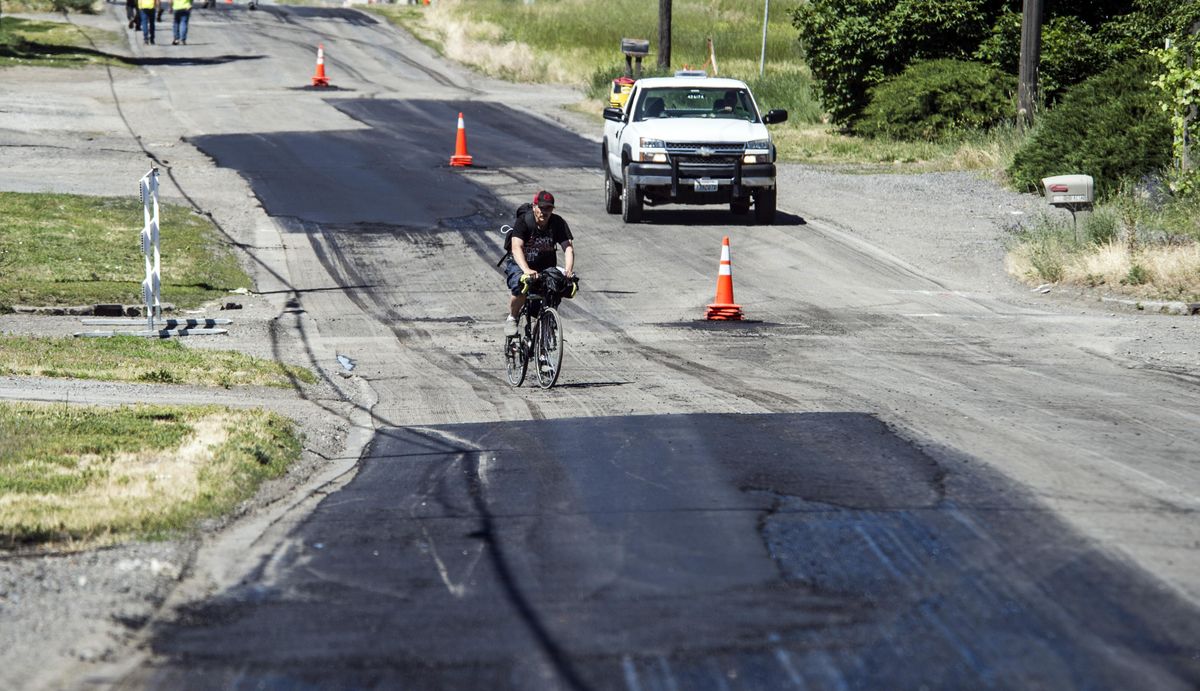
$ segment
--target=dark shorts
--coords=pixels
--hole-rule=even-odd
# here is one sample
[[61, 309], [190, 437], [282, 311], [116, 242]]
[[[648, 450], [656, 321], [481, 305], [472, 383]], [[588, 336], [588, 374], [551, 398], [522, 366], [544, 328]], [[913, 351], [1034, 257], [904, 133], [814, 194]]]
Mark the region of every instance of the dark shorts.
[[520, 279], [523, 274], [522, 269], [516, 264], [514, 260], [510, 257], [506, 262], [504, 267], [507, 285], [512, 296], [521, 295], [521, 290]]

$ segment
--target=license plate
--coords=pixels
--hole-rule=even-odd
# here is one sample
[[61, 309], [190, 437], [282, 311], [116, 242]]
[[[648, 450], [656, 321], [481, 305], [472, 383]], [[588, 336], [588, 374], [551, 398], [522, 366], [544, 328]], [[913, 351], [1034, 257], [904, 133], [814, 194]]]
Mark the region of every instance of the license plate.
[[716, 180], [708, 179], [699, 179], [694, 182], [694, 190], [697, 192], [715, 192], [718, 188], [718, 183]]

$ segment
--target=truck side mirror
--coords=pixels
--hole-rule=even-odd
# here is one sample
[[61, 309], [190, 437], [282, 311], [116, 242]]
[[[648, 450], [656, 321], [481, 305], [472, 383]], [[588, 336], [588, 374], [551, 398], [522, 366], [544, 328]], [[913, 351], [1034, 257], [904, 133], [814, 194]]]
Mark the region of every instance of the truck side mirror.
[[616, 122], [622, 121], [624, 117], [624, 112], [621, 108], [611, 107], [604, 107], [603, 114], [604, 119]]
[[784, 122], [788, 119], [788, 114], [787, 110], [781, 109], [773, 109], [766, 114], [763, 118], [764, 124], [776, 124]]

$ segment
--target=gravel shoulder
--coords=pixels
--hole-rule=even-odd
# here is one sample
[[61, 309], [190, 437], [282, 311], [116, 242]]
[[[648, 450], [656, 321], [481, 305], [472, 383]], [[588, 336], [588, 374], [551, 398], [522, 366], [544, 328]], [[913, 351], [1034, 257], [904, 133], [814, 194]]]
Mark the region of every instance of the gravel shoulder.
[[[69, 71], [14, 67], [0, 81], [0, 148], [6, 164], [0, 172], [0, 189], [107, 195], [136, 194], [136, 181], [153, 163], [150, 151], [189, 177], [180, 184], [164, 175], [164, 198], [194, 200], [235, 241], [255, 248], [262, 262], [250, 267], [260, 293], [235, 298], [243, 308], [220, 313], [235, 320], [227, 336], [189, 340], [190, 346], [232, 349], [317, 369], [320, 383], [297, 390], [189, 390], [176, 387], [0, 377], [0, 398], [106, 404], [139, 401], [267, 406], [291, 416], [305, 433], [304, 458], [285, 478], [271, 483], [233, 516], [204, 525], [196, 536], [171, 542], [139, 543], [89, 551], [31, 555], [0, 554], [0, 688], [47, 688], [86, 672], [93, 663], [118, 661], [136, 641], [143, 626], [164, 605], [213, 592], [241, 575], [223, 567], [234, 562], [251, 563], [264, 534], [282, 535], [325, 489], [345, 480], [370, 435], [373, 394], [361, 381], [341, 369], [302, 314], [289, 309], [285, 296], [291, 273], [277, 230], [238, 175], [218, 168], [181, 139], [186, 126], [163, 117], [168, 112], [144, 71], [96, 68]], [[1041, 210], [1042, 199], [1010, 192], [975, 174], [863, 175], [785, 163], [780, 169], [780, 210], [831, 227], [852, 240], [868, 243], [935, 278], [948, 290], [989, 293], [1017, 305], [1089, 313], [1113, 311], [1095, 296], [1057, 290], [1036, 294], [1007, 277], [1002, 266], [1007, 228]], [[1113, 328], [1127, 330], [1130, 336], [1110, 355], [1134, 367], [1152, 367], [1200, 376], [1200, 319], [1117, 311]], [[63, 335], [82, 330], [78, 317], [0, 315], [0, 333]], [[601, 124], [571, 111], [550, 111], [545, 115], [589, 138], [598, 139]], [[72, 20], [113, 28], [116, 9]], [[109, 49], [130, 52], [128, 45]]]

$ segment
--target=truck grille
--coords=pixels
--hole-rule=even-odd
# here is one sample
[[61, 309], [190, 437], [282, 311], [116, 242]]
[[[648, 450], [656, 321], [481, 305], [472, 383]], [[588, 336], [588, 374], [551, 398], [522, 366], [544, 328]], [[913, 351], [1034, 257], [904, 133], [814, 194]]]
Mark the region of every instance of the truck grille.
[[666, 151], [672, 159], [682, 164], [692, 163], [701, 164], [733, 164], [744, 154], [744, 145], [740, 143], [666, 143]]

